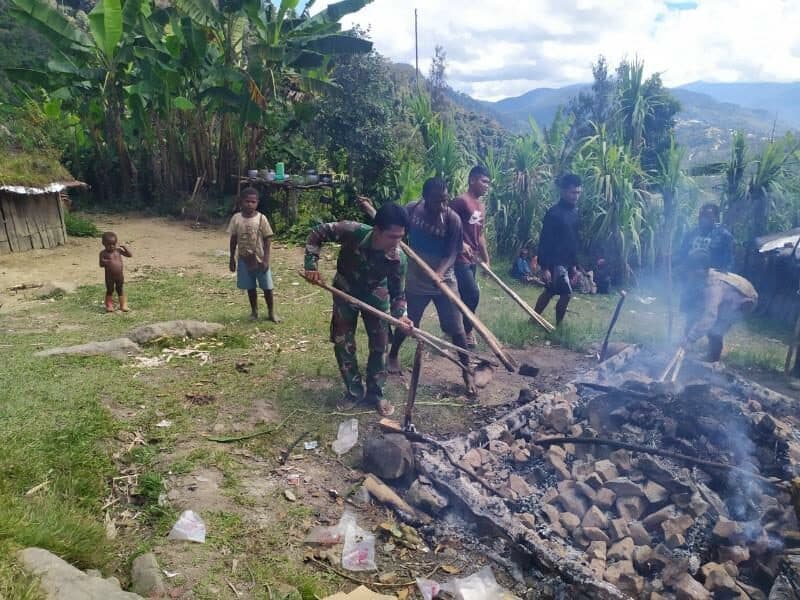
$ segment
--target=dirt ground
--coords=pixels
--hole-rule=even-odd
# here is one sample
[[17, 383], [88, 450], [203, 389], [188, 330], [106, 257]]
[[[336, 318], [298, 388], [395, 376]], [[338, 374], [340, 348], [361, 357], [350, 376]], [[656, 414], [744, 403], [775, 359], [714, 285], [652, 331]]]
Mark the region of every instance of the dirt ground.
[[[181, 222], [159, 218], [119, 215], [95, 215], [93, 219], [101, 231], [115, 231], [123, 245], [127, 245], [134, 257], [126, 260], [126, 277], [134, 280], [143, 268], [199, 270], [220, 276], [227, 273], [224, 262], [211, 260], [217, 253], [228, 256], [228, 237], [223, 227], [209, 227], [193, 228], [190, 221]], [[15, 292], [9, 288], [22, 285], [30, 286], [50, 282], [79, 285], [101, 282], [103, 274], [98, 265], [98, 256], [102, 246], [98, 238], [69, 238], [67, 245], [58, 248], [0, 255], [0, 313], [19, 309], [26, 299], [36, 295], [37, 288]]]

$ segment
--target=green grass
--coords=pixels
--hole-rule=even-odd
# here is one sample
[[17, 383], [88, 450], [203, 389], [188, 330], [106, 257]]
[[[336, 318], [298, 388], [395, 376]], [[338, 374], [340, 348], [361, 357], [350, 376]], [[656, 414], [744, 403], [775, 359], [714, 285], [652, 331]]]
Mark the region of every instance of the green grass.
[[[253, 506], [243, 491], [247, 468], [231, 450], [243, 448], [273, 465], [281, 449], [304, 432], [323, 443], [334, 440], [339, 419], [329, 416], [342, 389], [328, 337], [330, 299], [305, 285], [294, 286], [296, 266], [279, 253], [274, 264], [280, 325], [247, 322], [247, 297], [234, 289], [232, 280], [152, 270], [127, 285], [132, 313], [107, 315], [102, 308], [103, 288], [98, 285], [80, 287], [76, 293], [3, 317], [0, 325], [5, 345], [0, 345], [0, 488], [0, 598], [35, 598], [35, 587], [16, 565], [15, 551], [30, 544], [48, 548], [81, 568], [99, 568], [125, 578], [131, 557], [162, 543], [177, 514], [176, 509], [157, 505], [166, 479], [211, 466], [222, 473], [222, 491], [242, 512]], [[287, 541], [297, 536], [296, 525], [312, 518], [306, 506], [283, 504], [275, 526], [250, 535], [240, 513], [228, 510], [208, 515], [209, 543], [197, 552], [234, 548], [247, 554], [244, 580], [257, 582], [259, 598], [282, 582], [297, 587], [306, 599], [335, 590], [339, 579], [303, 565], [297, 547], [287, 552]], [[225, 330], [207, 342], [213, 359], [206, 366], [191, 358], [176, 358], [159, 369], [140, 369], [112, 359], [68, 357], [36, 358], [31, 354], [39, 349], [116, 337], [139, 325], [180, 317], [221, 322]], [[543, 343], [548, 339], [503, 292], [482, 278], [483, 298], [479, 315], [504, 343], [515, 347]], [[550, 337], [550, 341], [583, 351], [601, 340], [617, 298], [576, 296], [564, 325]], [[136, 510], [143, 515], [136, 533], [107, 542], [104, 535], [102, 506], [108, 501], [111, 480], [123, 468], [131, 468], [139, 474]], [[751, 322], [737, 327], [728, 341], [727, 362], [773, 369], [782, 366], [784, 347], [768, 338], [784, 339], [781, 329], [769, 329], [765, 338], [763, 323]], [[661, 300], [645, 306], [631, 293], [612, 339], [658, 346], [665, 343], [665, 309]], [[216, 444], [203, 439], [199, 432], [247, 418], [248, 411], [259, 402], [271, 404], [278, 422], [291, 417], [279, 432], [236, 444]], [[424, 418], [431, 429], [443, 424], [451, 429], [468, 423], [469, 415], [460, 409], [425, 407]], [[223, 579], [230, 574], [229, 563], [209, 569], [195, 589], [198, 598], [214, 597], [213, 589], [227, 589]], [[190, 347], [196, 340], [168, 340], [145, 346], [146, 355], [157, 356], [165, 346]], [[211, 405], [187, 405], [186, 393], [213, 393], [216, 399]], [[138, 430], [147, 443], [127, 449], [127, 435]], [[533, 305], [540, 289], [518, 286], [519, 293]], [[406, 392], [399, 386], [388, 386], [389, 398], [400, 402]], [[237, 371], [233, 365], [242, 359], [253, 363], [248, 374]], [[405, 344], [401, 357], [408, 365], [414, 345]], [[367, 341], [360, 327], [357, 341], [363, 354]], [[111, 410], [134, 411], [132, 416], [114, 418]], [[169, 429], [154, 427], [162, 418], [174, 421]], [[46, 481], [46, 488], [29, 496], [25, 492]], [[352, 452], [343, 461], [354, 465], [359, 458]], [[361, 417], [362, 426], [369, 427], [375, 418]], [[425, 386], [421, 393], [428, 400], [432, 392]], [[552, 305], [545, 315], [553, 321]]]
[[68, 212], [65, 213], [65, 223], [67, 235], [73, 237], [100, 237], [101, 233], [94, 222], [85, 217]]

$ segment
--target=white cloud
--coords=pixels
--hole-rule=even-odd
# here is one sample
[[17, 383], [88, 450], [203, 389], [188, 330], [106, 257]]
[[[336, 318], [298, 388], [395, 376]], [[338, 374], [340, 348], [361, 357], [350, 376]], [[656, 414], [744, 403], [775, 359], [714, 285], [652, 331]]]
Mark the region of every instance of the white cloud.
[[[516, 3], [497, 0], [465, 0], [460, 3], [431, 0], [418, 3], [419, 25], [420, 69], [426, 74], [436, 45], [443, 45], [448, 54], [448, 75], [451, 86], [479, 98], [492, 99], [516, 95], [537, 87], [554, 87], [591, 80], [591, 65], [601, 53], [615, 66], [621, 58], [637, 56], [645, 61], [648, 72], [661, 71], [667, 85], [677, 85], [700, 79], [708, 81], [794, 81], [800, 77], [800, 49], [795, 30], [800, 20], [800, 3], [795, 0], [699, 0], [692, 10], [671, 10], [665, 0], [574, 0], [570, 3], [557, 0], [531, 0]], [[344, 25], [356, 24], [369, 29], [377, 50], [394, 61], [414, 64], [414, 2], [407, 0], [375, 0], [358, 13], [345, 19]], [[329, 2], [321, 1], [314, 8], [318, 11]]]

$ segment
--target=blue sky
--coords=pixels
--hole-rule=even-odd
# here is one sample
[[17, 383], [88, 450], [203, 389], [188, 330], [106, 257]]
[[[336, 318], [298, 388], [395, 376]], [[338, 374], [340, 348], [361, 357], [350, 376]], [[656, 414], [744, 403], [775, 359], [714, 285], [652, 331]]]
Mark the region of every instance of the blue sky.
[[[717, 81], [793, 81], [800, 78], [800, 38], [796, 31], [800, 18], [800, 0], [716, 0], [680, 1], [652, 0], [529, 0], [512, 4], [505, 0], [463, 0], [459, 3], [442, 0], [376, 0], [344, 22], [368, 28], [377, 50], [392, 60], [414, 64], [413, 12], [419, 10], [421, 68], [426, 72], [437, 43], [447, 50], [449, 82], [453, 87], [478, 98], [494, 100], [516, 95], [538, 87], [556, 87], [591, 80], [591, 64], [603, 53], [613, 65], [623, 58], [643, 58], [648, 71], [660, 71], [667, 85], [678, 85], [696, 80]], [[313, 10], [323, 8], [329, 0], [318, 0]]]

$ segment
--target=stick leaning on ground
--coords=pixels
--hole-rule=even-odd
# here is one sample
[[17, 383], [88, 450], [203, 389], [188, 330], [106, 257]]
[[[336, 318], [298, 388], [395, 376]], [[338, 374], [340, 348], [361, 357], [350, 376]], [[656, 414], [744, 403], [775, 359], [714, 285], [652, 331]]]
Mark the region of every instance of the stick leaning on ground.
[[502, 289], [519, 305], [527, 315], [548, 332], [553, 332], [556, 328], [538, 313], [528, 304], [494, 272], [490, 268], [484, 261], [477, 262], [481, 267], [498, 285]]
[[[484, 339], [492, 351], [509, 372], [516, 372], [518, 365], [514, 359], [504, 351], [496, 337], [488, 328], [463, 302], [458, 294], [440, 280], [433, 269], [406, 244], [401, 241], [399, 245], [408, 258], [414, 261], [420, 268], [434, 283], [444, 295], [448, 297], [470, 322], [474, 328]], [[361, 197], [361, 208], [370, 218], [374, 218], [376, 210], [367, 198]]]
[[[474, 357], [480, 361], [492, 364], [496, 364], [475, 353], [451, 344], [423, 330], [413, 327], [409, 335], [429, 346], [463, 370], [473, 374], [470, 368], [461, 363], [458, 359], [452, 356], [445, 348], [452, 348], [459, 353]], [[406, 330], [406, 325], [394, 317], [340, 290], [321, 282], [313, 281], [306, 278], [303, 273], [299, 272], [300, 276], [311, 284], [316, 285], [347, 302], [360, 308], [396, 327]]]

